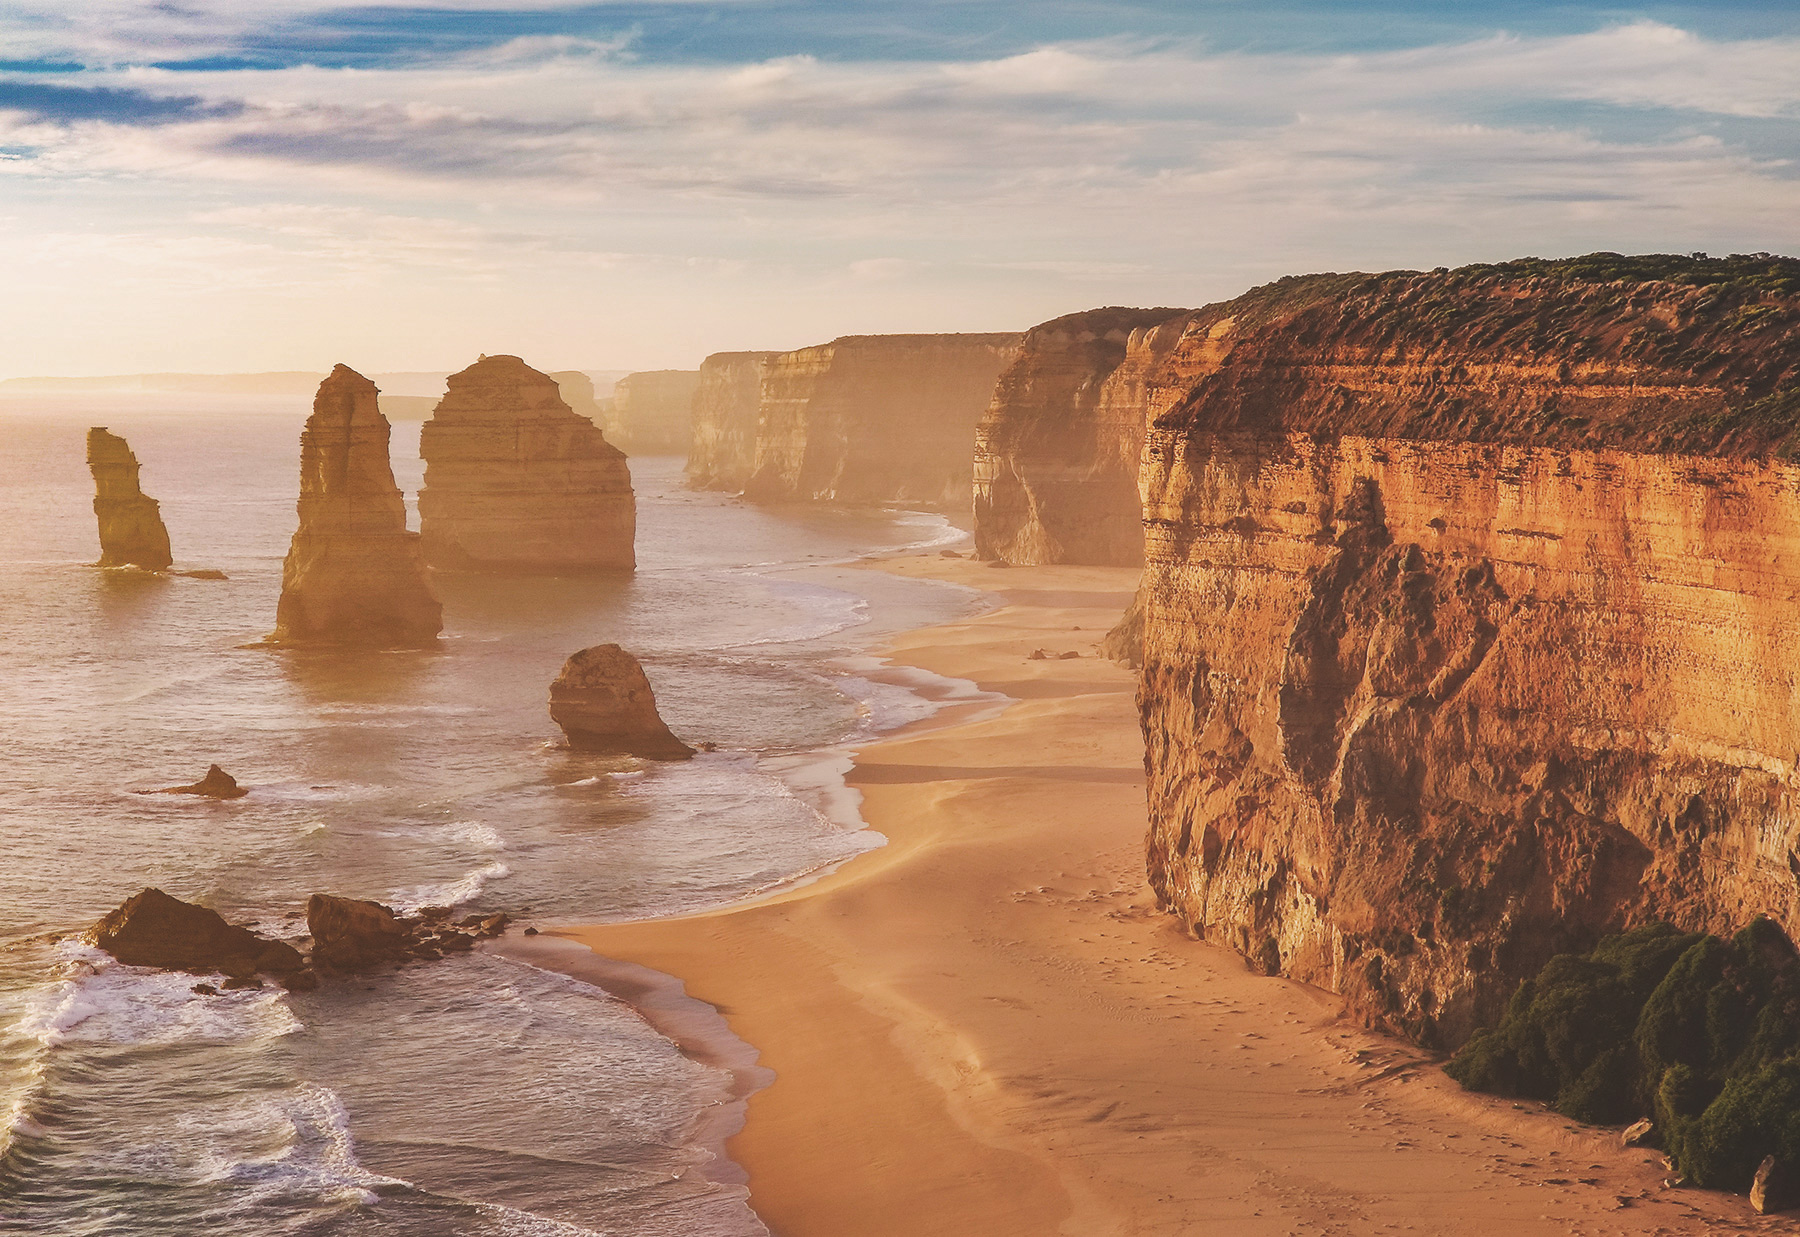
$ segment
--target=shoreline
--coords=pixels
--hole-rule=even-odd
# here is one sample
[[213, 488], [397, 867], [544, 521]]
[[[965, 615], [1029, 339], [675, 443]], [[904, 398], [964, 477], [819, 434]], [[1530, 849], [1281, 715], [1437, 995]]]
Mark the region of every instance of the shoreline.
[[[1001, 597], [998, 610], [889, 636], [880, 650], [891, 666], [967, 681], [1011, 700], [1000, 708], [949, 708], [863, 744], [844, 783], [861, 794], [863, 824], [889, 840], [805, 881], [740, 903], [679, 918], [545, 929], [610, 961], [548, 966], [588, 980], [613, 968], [615, 992], [667, 1035], [654, 992], [669, 988], [716, 1011], [708, 1033], [742, 1043], [775, 1080], [744, 1097], [742, 1125], [723, 1140], [760, 1219], [779, 1237], [906, 1234], [1189, 1233], [1197, 1223], [1229, 1224], [1229, 1232], [1648, 1233], [1701, 1224], [1720, 1231], [1789, 1231], [1781, 1217], [1756, 1217], [1741, 1197], [1662, 1188], [1660, 1159], [1534, 1105], [1463, 1093], [1422, 1051], [1346, 1022], [1335, 996], [1250, 972], [1238, 955], [1190, 938], [1155, 906], [1142, 874], [1143, 783], [1132, 674], [1094, 651], [1129, 599], [1134, 569], [1017, 567], [1000, 576], [980, 563], [918, 554], [872, 559], [864, 568], [964, 584]], [[685, 1052], [697, 1025], [668, 1025]]]

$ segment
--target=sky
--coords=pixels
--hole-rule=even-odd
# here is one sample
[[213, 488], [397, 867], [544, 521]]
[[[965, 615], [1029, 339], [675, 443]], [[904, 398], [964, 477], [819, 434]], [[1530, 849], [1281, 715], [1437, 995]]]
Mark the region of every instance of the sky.
[[458, 369], [482, 352], [515, 352], [543, 369], [693, 368], [709, 351], [795, 348], [850, 333], [1013, 330], [1098, 304], [1201, 306], [1286, 274], [1437, 266], [1589, 252], [1800, 252], [1800, 5], [1790, 0], [1624, 6], [1529, 2], [1266, 0], [914, 0], [910, 4], [767, 0], [558, 4], [521, 0], [340, 5], [310, 0], [0, 0], [0, 377], [178, 371]]

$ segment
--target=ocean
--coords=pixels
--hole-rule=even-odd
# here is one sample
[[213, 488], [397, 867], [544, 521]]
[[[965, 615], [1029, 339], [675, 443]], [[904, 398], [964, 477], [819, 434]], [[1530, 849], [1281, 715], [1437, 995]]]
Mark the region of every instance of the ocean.
[[[869, 644], [883, 634], [980, 610], [980, 593], [847, 567], [858, 556], [961, 541], [942, 516], [907, 511], [770, 510], [683, 488], [680, 459], [635, 458], [639, 572], [610, 580], [437, 577], [447, 629], [439, 651], [366, 653], [279, 651], [255, 645], [273, 626], [282, 559], [293, 528], [303, 405], [277, 398], [114, 395], [0, 401], [0, 1113], [0, 1234], [335, 1234], [694, 1237], [762, 1233], [737, 1172], [703, 1136], [741, 1091], [739, 1076], [684, 1055], [617, 999], [586, 983], [491, 950], [289, 994], [276, 988], [197, 996], [194, 977], [125, 967], [67, 937], [149, 884], [274, 935], [299, 935], [311, 892], [507, 913], [539, 927], [673, 914], [744, 899], [879, 845], [832, 774], [850, 745], [931, 714], [935, 695], [870, 671]], [[547, 686], [571, 651], [615, 640], [643, 658], [666, 719], [683, 739], [717, 745], [688, 763], [663, 764], [571, 753], [547, 715]], [[162, 508], [180, 567], [222, 569], [225, 582], [100, 571], [83, 440], [94, 423], [127, 437]], [[216, 761], [252, 792], [232, 803], [132, 793], [195, 779]], [[416, 422], [395, 425], [395, 476], [411, 499], [421, 479]]]

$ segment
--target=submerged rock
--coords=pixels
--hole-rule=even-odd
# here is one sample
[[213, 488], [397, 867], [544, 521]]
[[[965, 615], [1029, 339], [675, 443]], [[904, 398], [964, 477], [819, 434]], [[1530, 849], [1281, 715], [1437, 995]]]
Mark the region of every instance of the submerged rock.
[[104, 917], [88, 935], [92, 943], [124, 964], [201, 974], [220, 973], [240, 982], [262, 972], [272, 974], [289, 987], [307, 988], [314, 980], [302, 955], [292, 945], [263, 938], [247, 929], [228, 923], [215, 911], [177, 899], [156, 888], [147, 888]]
[[233, 777], [216, 764], [212, 764], [203, 778], [193, 784], [163, 788], [159, 790], [139, 793], [168, 794], [185, 794], [222, 799], [233, 799], [247, 796], [248, 791], [240, 787]]
[[566, 735], [571, 746], [579, 750], [629, 754], [655, 759], [686, 759], [695, 751], [675, 737], [659, 716], [651, 687], [637, 659], [614, 643], [582, 649], [570, 657], [550, 689], [550, 714]]
[[418, 534], [407, 531], [405, 505], [389, 465], [389, 424], [377, 409], [377, 387], [366, 378], [340, 363], [320, 387], [302, 437], [299, 524], [286, 559], [273, 642], [359, 645], [369, 647], [427, 647], [436, 643], [443, 611], [427, 580]]
[[87, 461], [97, 489], [94, 501], [102, 553], [98, 565], [102, 567], [136, 567], [151, 571], [163, 571], [172, 564], [169, 536], [160, 515], [159, 504], [140, 491], [139, 463], [124, 438], [112, 434], [104, 427], [92, 427], [87, 434]]

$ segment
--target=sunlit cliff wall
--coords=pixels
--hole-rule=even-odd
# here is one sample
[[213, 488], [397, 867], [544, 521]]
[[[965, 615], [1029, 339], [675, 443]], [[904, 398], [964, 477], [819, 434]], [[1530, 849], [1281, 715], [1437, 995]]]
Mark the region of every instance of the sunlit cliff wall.
[[686, 472], [690, 484], [697, 488], [742, 491], [755, 467], [758, 414], [764, 365], [777, 354], [770, 352], [727, 352], [710, 355], [702, 362], [691, 404], [691, 437]]
[[1565, 263], [1525, 262], [1447, 272], [1289, 279], [1193, 316], [1168, 361], [1186, 390], [1147, 432], [1142, 469], [1146, 559], [1141, 707], [1149, 782], [1148, 874], [1160, 901], [1199, 934], [1237, 948], [1258, 965], [1345, 993], [1361, 1013], [1430, 1042], [1457, 1043], [1550, 955], [1650, 918], [1725, 932], [1762, 913], [1800, 932], [1800, 470], [1789, 458], [1800, 422], [1800, 261], [1627, 258], [1598, 255]]

